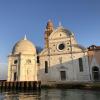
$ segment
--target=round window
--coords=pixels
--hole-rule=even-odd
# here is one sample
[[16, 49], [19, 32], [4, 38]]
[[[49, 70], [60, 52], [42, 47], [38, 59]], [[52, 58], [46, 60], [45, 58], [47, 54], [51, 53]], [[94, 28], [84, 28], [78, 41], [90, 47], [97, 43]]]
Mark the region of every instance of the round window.
[[58, 45], [58, 49], [60, 50], [63, 50], [65, 48], [65, 44], [62, 43]]

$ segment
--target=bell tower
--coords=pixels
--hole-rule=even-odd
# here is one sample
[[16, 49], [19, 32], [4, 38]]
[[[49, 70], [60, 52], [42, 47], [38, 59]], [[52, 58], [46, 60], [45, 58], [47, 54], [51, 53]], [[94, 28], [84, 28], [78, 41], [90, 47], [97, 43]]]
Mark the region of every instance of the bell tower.
[[49, 42], [48, 44], [49, 40], [48, 39], [51, 33], [53, 32], [54, 28], [53, 24], [51, 20], [50, 19], [47, 23], [45, 33], [45, 48], [48, 48], [49, 46]]

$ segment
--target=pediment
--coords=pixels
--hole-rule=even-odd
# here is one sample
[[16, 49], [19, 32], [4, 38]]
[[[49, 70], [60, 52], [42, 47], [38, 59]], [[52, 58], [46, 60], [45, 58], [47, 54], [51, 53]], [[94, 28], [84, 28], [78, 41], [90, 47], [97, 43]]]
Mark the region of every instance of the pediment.
[[49, 38], [50, 39], [56, 39], [61, 38], [65, 38], [69, 37], [72, 33], [68, 30], [61, 27], [58, 28], [52, 32]]

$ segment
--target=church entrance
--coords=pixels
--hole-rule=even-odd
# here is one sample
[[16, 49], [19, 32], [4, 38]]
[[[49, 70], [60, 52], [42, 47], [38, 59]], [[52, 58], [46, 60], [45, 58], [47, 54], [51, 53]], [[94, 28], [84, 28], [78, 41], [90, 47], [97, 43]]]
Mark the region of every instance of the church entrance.
[[61, 79], [62, 80], [66, 80], [66, 71], [60, 71]]
[[99, 75], [99, 68], [96, 66], [95, 65], [92, 69], [93, 80], [95, 81], [99, 81], [100, 76]]

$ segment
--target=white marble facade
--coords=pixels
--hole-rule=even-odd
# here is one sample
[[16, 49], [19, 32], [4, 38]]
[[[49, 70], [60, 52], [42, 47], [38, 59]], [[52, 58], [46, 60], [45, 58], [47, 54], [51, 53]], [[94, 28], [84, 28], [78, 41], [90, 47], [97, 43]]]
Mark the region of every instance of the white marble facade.
[[[45, 37], [45, 46], [43, 50], [39, 53], [37, 55], [36, 50], [36, 49], [34, 45], [26, 39], [24, 39], [19, 42], [16, 43], [18, 44], [17, 46], [20, 45], [21, 45], [21, 49], [16, 49], [16, 45], [14, 46], [12, 54], [8, 56], [8, 81], [13, 81], [17, 80], [18, 81], [30, 81], [39, 80], [43, 83], [42, 84], [54, 83], [58, 83], [73, 82], [73, 81], [78, 82], [83, 82], [90, 81], [90, 75], [89, 70], [87, 53], [87, 49], [78, 44], [73, 33], [67, 29], [63, 28], [61, 25], [54, 29], [53, 24], [50, 20], [47, 24], [46, 28]], [[29, 46], [26, 47], [26, 44], [22, 43], [20, 44], [21, 41], [27, 41], [29, 42]], [[38, 60], [37, 58], [38, 55]], [[27, 44], [28, 46], [28, 43]]]
[[28, 40], [25, 38], [17, 42], [13, 48], [12, 52], [8, 57], [8, 81], [33, 81], [37, 80], [37, 61], [36, 57], [37, 59], [36, 49], [34, 45]]

